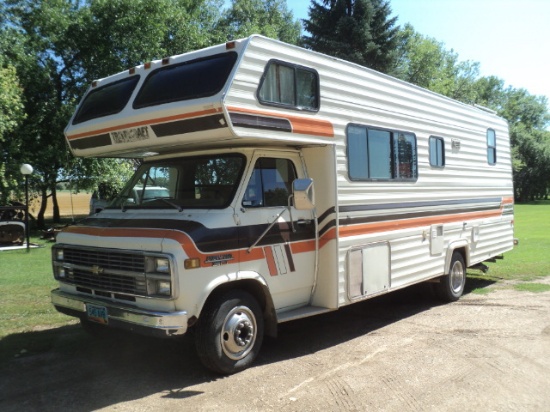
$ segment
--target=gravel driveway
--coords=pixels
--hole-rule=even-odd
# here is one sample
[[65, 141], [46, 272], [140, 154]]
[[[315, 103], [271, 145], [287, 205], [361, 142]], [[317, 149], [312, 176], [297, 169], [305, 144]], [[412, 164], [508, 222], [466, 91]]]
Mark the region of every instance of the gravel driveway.
[[534, 293], [515, 291], [509, 283], [487, 284], [488, 294], [468, 293], [456, 303], [441, 305], [428, 296], [423, 285], [354, 305], [332, 313], [281, 325], [278, 339], [267, 339], [253, 368], [232, 376], [221, 377], [206, 371], [197, 360], [190, 337], [175, 341], [122, 336], [105, 341], [88, 340], [77, 325], [31, 333], [51, 334], [54, 345], [47, 353], [14, 359], [0, 371], [0, 411], [80, 411], [101, 410], [134, 411], [162, 410], [167, 411], [400, 411], [550, 411], [550, 292]]

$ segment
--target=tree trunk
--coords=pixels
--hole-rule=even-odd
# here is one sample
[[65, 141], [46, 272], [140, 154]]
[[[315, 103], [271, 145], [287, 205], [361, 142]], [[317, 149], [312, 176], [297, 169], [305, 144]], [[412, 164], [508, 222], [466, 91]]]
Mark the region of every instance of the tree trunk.
[[59, 206], [56, 193], [56, 189], [55, 184], [52, 187], [52, 192], [51, 197], [52, 195], [53, 213], [53, 222], [55, 223], [59, 223], [61, 222], [60, 215]]
[[47, 189], [43, 188], [41, 190], [41, 203], [39, 212], [37, 218], [37, 228], [40, 229], [44, 229], [45, 227], [45, 218], [44, 218], [48, 200]]

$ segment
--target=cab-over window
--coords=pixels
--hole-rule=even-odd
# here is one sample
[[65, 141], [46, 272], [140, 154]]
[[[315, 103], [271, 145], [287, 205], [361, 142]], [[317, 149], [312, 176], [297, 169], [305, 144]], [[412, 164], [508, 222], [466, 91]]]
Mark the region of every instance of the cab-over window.
[[263, 104], [281, 106], [300, 110], [317, 111], [319, 108], [319, 80], [317, 72], [312, 69], [275, 60], [271, 60], [268, 64], [260, 82], [258, 93], [258, 99]]

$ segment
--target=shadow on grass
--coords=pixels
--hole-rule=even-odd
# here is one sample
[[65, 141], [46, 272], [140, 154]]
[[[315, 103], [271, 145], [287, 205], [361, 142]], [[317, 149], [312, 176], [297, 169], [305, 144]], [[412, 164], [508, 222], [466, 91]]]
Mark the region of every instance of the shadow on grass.
[[467, 280], [464, 291], [464, 294], [477, 293], [488, 293], [489, 289], [487, 288], [502, 279], [493, 277], [489, 275], [481, 275], [478, 273], [467, 273]]

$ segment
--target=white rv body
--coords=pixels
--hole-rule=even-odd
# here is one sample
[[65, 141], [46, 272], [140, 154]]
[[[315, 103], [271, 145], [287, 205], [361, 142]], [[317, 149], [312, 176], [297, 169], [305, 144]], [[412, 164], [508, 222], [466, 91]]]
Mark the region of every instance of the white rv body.
[[[207, 163], [234, 164], [240, 171], [230, 194], [208, 196], [209, 185], [195, 186], [188, 207], [174, 199], [159, 200], [154, 208], [136, 206], [140, 199], [107, 208], [60, 233], [53, 254], [55, 275], [60, 287], [52, 292], [52, 300], [57, 309], [72, 315], [130, 329], [158, 331], [164, 335], [178, 335], [201, 323], [202, 316], [218, 316], [214, 304], [226, 302], [220, 297], [244, 292], [260, 306], [261, 320], [250, 310], [241, 316], [256, 327], [247, 329], [249, 340], [220, 344], [231, 363], [211, 361], [212, 353], [199, 354], [208, 367], [228, 374], [248, 366], [257, 352], [251, 346], [261, 343], [260, 330], [273, 335], [279, 322], [332, 310], [423, 281], [458, 281], [449, 301], [462, 294], [465, 269], [461, 264], [472, 268], [513, 248], [513, 194], [508, 124], [488, 110], [463, 104], [357, 65], [259, 36], [253, 37], [141, 65], [128, 71], [94, 82], [66, 129], [67, 142], [76, 156], [143, 157], [145, 165], [160, 162], [176, 170], [179, 164], [200, 164], [193, 159], [209, 159]], [[156, 90], [143, 91], [151, 73], [170, 73], [171, 67], [185, 68], [188, 62], [207, 65], [213, 55], [227, 63], [226, 73], [217, 89], [181, 100], [157, 99]], [[255, 174], [275, 171], [280, 192], [290, 196], [289, 205], [254, 204], [252, 185]], [[126, 82], [134, 82], [126, 91], [128, 100], [110, 113], [95, 113], [96, 108], [86, 100], [92, 92]], [[109, 267], [104, 253], [125, 262], [126, 256], [138, 255], [160, 267], [169, 261], [168, 273], [133, 274], [132, 269]], [[295, 192], [293, 196], [309, 197], [314, 207], [295, 207], [288, 178], [293, 168], [299, 183], [313, 182], [314, 190]], [[117, 288], [116, 282], [135, 278], [148, 284], [145, 290]], [[169, 295], [163, 297], [150, 292], [152, 283], [159, 281], [156, 287]], [[172, 181], [168, 189], [177, 194], [180, 181]], [[285, 86], [296, 92], [285, 95]], [[209, 332], [199, 333], [207, 341]], [[242, 343], [246, 351], [234, 349]], [[74, 261], [66, 260], [74, 252]]]

